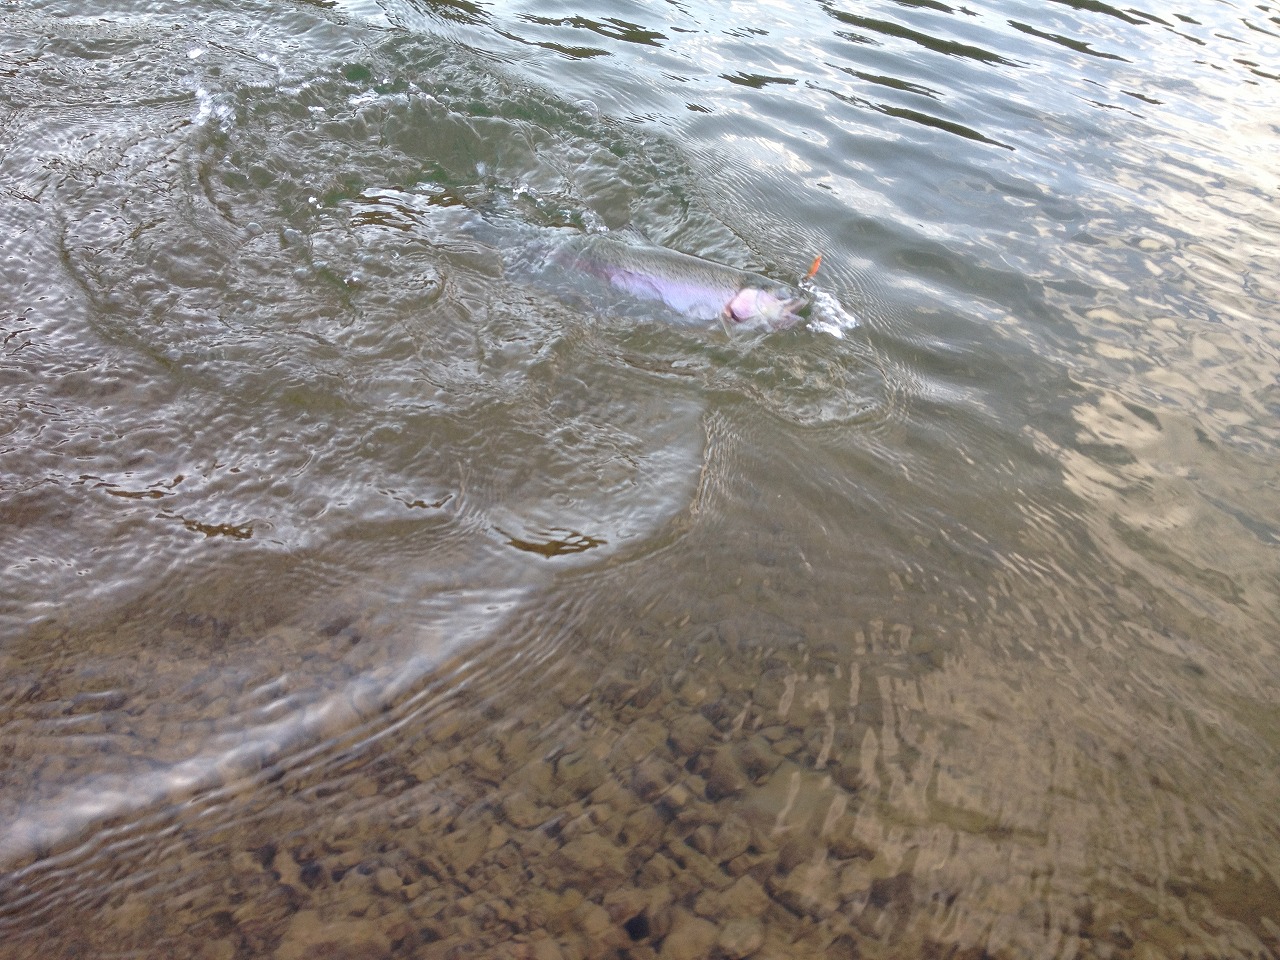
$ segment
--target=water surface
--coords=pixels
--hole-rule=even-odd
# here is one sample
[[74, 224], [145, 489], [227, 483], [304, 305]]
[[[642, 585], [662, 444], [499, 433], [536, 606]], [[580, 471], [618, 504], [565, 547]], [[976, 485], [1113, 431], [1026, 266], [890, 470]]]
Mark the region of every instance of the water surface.
[[[88, 5], [70, 0], [0, 9], [0, 626], [0, 936], [7, 956], [862, 956], [1261, 957], [1280, 953], [1279, 495], [1280, 289], [1275, 273], [1280, 8], [1213, 2], [1151, 12], [1096, 3], [431, 3], [426, 0]], [[759, 337], [688, 326], [545, 270], [545, 251], [563, 238], [605, 232], [795, 282], [820, 251], [819, 308], [807, 325]]]

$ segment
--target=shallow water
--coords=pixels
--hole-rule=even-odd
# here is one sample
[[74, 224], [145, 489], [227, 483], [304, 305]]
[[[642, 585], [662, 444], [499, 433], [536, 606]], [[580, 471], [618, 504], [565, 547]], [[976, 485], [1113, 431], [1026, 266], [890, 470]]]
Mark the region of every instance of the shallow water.
[[[0, 6], [0, 723], [0, 956], [42, 956], [745, 956], [1260, 957], [1280, 955], [1280, 561], [1280, 286], [1275, 275], [1280, 7], [1213, 3], [1149, 12], [1097, 3], [502, 4], [416, 0], [92, 5], [69, 1]], [[741, 336], [687, 325], [544, 268], [554, 243], [589, 232], [656, 244], [793, 283], [822, 252], [814, 317], [786, 332]]]

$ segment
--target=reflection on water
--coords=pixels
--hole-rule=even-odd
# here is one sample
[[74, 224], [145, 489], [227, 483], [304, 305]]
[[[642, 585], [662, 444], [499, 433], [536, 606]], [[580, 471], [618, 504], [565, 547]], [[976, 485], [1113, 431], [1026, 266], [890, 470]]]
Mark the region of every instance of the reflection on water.
[[[1278, 11], [1266, 5], [1145, 12], [1097, 3], [705, 5], [352, 2], [91, 10], [71, 0], [7, 10], [0, 85], [0, 519], [0, 956], [841, 957], [867, 956], [1256, 957], [1280, 954], [1278, 596], [1275, 458], [1280, 371], [1273, 170]], [[754, 338], [688, 326], [539, 271], [560, 238], [605, 231], [785, 280], [825, 254], [809, 324]]]

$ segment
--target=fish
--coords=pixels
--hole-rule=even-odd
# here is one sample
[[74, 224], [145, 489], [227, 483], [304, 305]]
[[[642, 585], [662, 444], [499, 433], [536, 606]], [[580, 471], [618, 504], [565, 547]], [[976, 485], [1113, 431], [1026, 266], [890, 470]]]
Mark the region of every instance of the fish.
[[[780, 283], [762, 275], [662, 247], [628, 243], [610, 236], [592, 235], [566, 245], [555, 257], [561, 266], [583, 271], [638, 299], [659, 302], [688, 321], [721, 322], [727, 327], [762, 330], [782, 330], [798, 324], [812, 299], [801, 287]], [[822, 259], [818, 256], [804, 281], [814, 276]]]

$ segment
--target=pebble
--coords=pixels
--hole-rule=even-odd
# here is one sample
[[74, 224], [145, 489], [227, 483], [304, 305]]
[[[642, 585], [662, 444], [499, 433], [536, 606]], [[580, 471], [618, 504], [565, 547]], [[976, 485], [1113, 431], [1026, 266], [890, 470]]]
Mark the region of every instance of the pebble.
[[366, 956], [384, 956], [390, 953], [391, 943], [374, 921], [362, 919], [323, 921], [317, 912], [308, 910], [294, 913], [273, 956], [277, 960], [310, 960], [319, 956], [339, 958]]
[[738, 745], [735, 752], [739, 764], [744, 773], [754, 783], [759, 784], [768, 779], [783, 761], [783, 757], [764, 736], [757, 734]]
[[680, 869], [670, 859], [659, 852], [649, 859], [640, 870], [637, 879], [646, 886], [652, 886], [666, 882], [680, 873]]
[[270, 866], [277, 872], [281, 884], [291, 887], [297, 888], [301, 887], [303, 883], [300, 866], [292, 854], [283, 850], [278, 850]]
[[530, 829], [539, 825], [547, 818], [543, 809], [535, 805], [523, 792], [517, 791], [502, 799], [501, 810], [506, 819], [515, 827], [521, 829]]
[[374, 887], [385, 896], [401, 890], [403, 884], [402, 880], [397, 871], [390, 867], [381, 867], [374, 874]]
[[624, 850], [594, 833], [578, 836], [561, 848], [558, 859], [565, 864], [580, 877], [595, 882], [615, 882], [627, 874]]
[[741, 876], [721, 894], [721, 902], [723, 911], [726, 916], [737, 918], [764, 915], [770, 904], [770, 898], [761, 885], [752, 876]]
[[650, 893], [634, 887], [620, 887], [612, 890], [605, 894], [602, 904], [614, 924], [622, 926], [635, 918], [645, 914], [650, 905]]
[[665, 822], [652, 806], [643, 806], [631, 813], [624, 822], [620, 834], [620, 839], [629, 846], [643, 848], [661, 835], [666, 826]]
[[670, 930], [663, 940], [659, 954], [660, 960], [705, 960], [717, 943], [719, 936], [719, 930], [715, 925], [682, 909], [677, 909], [674, 914]]
[[687, 845], [683, 845], [678, 855], [683, 862], [684, 872], [682, 878], [688, 882], [696, 889], [703, 889], [707, 888], [722, 889], [732, 884], [732, 878], [722, 871], [716, 863]]
[[598, 760], [586, 752], [578, 752], [561, 757], [555, 768], [555, 776], [559, 783], [571, 792], [575, 798], [583, 798], [605, 782], [607, 772]]
[[849, 793], [857, 793], [864, 785], [864, 779], [860, 769], [856, 764], [856, 759], [851, 765], [843, 762], [830, 764], [829, 772], [834, 782]]
[[839, 859], [855, 859], [870, 860], [875, 858], [875, 850], [855, 835], [851, 829], [834, 831], [827, 839], [828, 848], [833, 856]]
[[620, 926], [613, 922], [608, 912], [602, 906], [586, 900], [573, 910], [574, 925], [586, 941], [596, 949], [603, 951], [619, 949], [628, 942], [628, 938]]
[[674, 750], [679, 754], [686, 757], [693, 757], [706, 747], [719, 739], [718, 730], [703, 716], [697, 712], [684, 715], [675, 721], [672, 725], [669, 741]]
[[748, 779], [730, 748], [725, 747], [716, 751], [705, 774], [707, 786], [706, 791], [708, 799], [716, 801], [739, 794], [747, 785]]
[[720, 825], [716, 832], [712, 855], [720, 862], [730, 861], [746, 852], [752, 843], [752, 832], [748, 823], [741, 817], [731, 813]]
[[838, 907], [839, 903], [836, 874], [824, 860], [817, 860], [798, 866], [789, 872], [770, 876], [767, 886], [769, 894], [780, 903], [798, 916], [821, 920], [833, 913]]
[[678, 774], [673, 766], [658, 759], [650, 757], [639, 764], [632, 775], [632, 789], [642, 801], [653, 802], [663, 795], [677, 779]]
[[564, 955], [556, 941], [551, 939], [541, 939], [532, 944], [529, 952], [533, 960], [564, 960]]
[[455, 876], [464, 874], [473, 868], [484, 853], [487, 845], [487, 833], [474, 829], [458, 830], [439, 839], [439, 846], [441, 854], [450, 865]]
[[729, 960], [743, 960], [758, 951], [764, 942], [764, 929], [759, 919], [751, 919], [736, 919], [728, 921], [721, 930], [717, 942], [719, 950]]
[[813, 860], [819, 846], [818, 838], [808, 831], [793, 831], [785, 839], [778, 850], [777, 869], [783, 872], [791, 872], [802, 864]]

